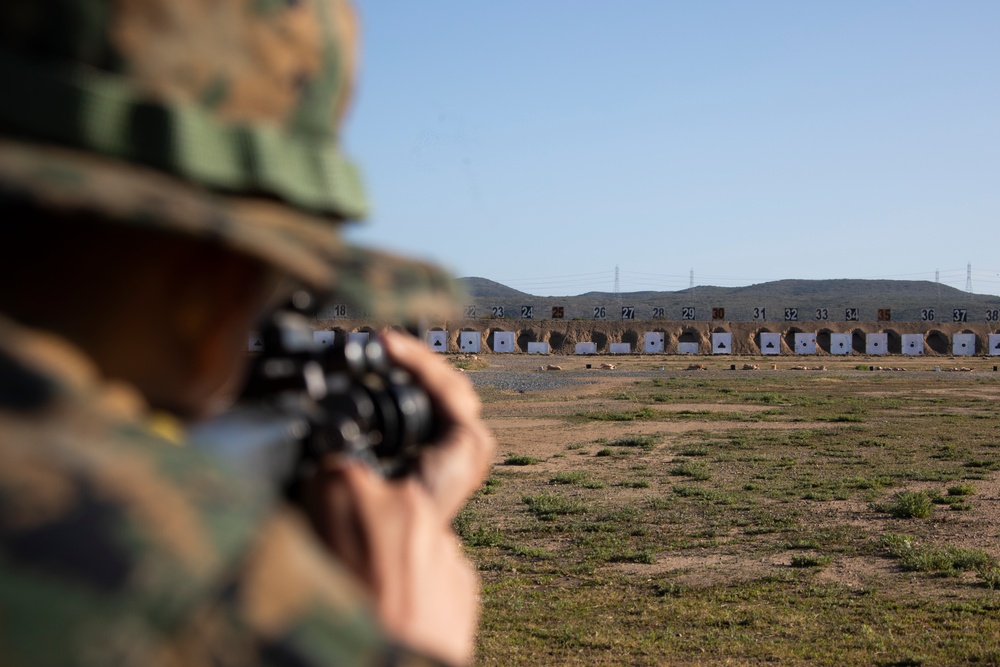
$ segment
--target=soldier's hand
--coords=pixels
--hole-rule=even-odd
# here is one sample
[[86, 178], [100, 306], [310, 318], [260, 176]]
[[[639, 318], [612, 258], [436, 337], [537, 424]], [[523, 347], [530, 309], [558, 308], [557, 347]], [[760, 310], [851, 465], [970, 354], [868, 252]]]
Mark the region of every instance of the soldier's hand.
[[480, 418], [481, 405], [470, 383], [415, 339], [389, 332], [382, 339], [395, 363], [407, 369], [430, 394], [440, 427], [440, 439], [425, 448], [416, 473], [401, 480], [387, 481], [362, 464], [332, 457], [324, 461], [315, 479], [306, 488], [305, 505], [318, 532], [330, 549], [366, 583], [372, 593], [381, 622], [390, 634], [413, 648], [456, 665], [467, 664], [472, 658], [479, 608], [478, 580], [451, 528], [452, 519], [470, 495], [481, 485], [493, 456], [494, 440]]
[[439, 440], [423, 448], [417, 474], [438, 506], [440, 513], [451, 521], [469, 497], [482, 483], [489, 470], [495, 447], [492, 435], [480, 418], [481, 404], [469, 380], [457, 372], [421, 341], [408, 335], [388, 331], [381, 336], [386, 349], [396, 364], [410, 372], [416, 382], [428, 392], [435, 410], [435, 420], [439, 428]]

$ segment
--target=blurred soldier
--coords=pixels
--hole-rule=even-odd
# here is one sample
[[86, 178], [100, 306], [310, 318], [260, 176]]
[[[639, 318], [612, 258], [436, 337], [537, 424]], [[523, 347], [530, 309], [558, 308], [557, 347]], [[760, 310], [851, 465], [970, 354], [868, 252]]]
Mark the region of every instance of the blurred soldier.
[[5, 0], [0, 9], [0, 457], [0, 664], [17, 666], [60, 665], [312, 665], [463, 664], [470, 661], [478, 607], [476, 578], [450, 529], [451, 519], [484, 476], [493, 448], [472, 389], [415, 340], [389, 334], [387, 351], [428, 389], [444, 428], [412, 477], [390, 484], [357, 463], [329, 459], [308, 490], [312, 533], [299, 512], [272, 501], [267, 490], [249, 487], [183, 445], [184, 423], [224, 408], [246, 362], [246, 333], [260, 317], [301, 285], [342, 290], [381, 314], [448, 295], [433, 269], [346, 247], [335, 232], [340, 221], [360, 216], [366, 207], [354, 172], [337, 148], [337, 128], [350, 95], [356, 27], [350, 8], [338, 0]]

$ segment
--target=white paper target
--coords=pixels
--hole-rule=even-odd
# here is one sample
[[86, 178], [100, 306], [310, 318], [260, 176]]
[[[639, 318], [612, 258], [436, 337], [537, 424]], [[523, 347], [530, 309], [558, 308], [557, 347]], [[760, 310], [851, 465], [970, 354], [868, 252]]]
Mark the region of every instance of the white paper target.
[[448, 331], [429, 331], [427, 334], [429, 348], [433, 351], [443, 353], [447, 352], [448, 346]]
[[779, 333], [767, 332], [762, 332], [760, 335], [760, 339], [761, 353], [765, 355], [779, 355], [781, 352], [781, 336]]
[[514, 332], [494, 332], [493, 337], [493, 351], [496, 353], [510, 353], [514, 351]]
[[678, 342], [678, 353], [684, 355], [694, 355], [698, 354], [699, 348], [699, 344], [696, 342]]
[[480, 332], [472, 331], [462, 331], [459, 336], [459, 344], [460, 350], [464, 353], [479, 353], [481, 348], [481, 336]]
[[648, 332], [644, 334], [644, 344], [643, 351], [646, 353], [663, 353], [665, 348], [665, 335], [660, 332]]
[[975, 334], [965, 333], [953, 334], [953, 354], [956, 356], [970, 356], [975, 354]]
[[814, 355], [817, 351], [816, 337], [815, 333], [808, 333], [800, 332], [794, 334], [795, 348], [795, 353], [805, 355]]
[[366, 345], [368, 342], [370, 336], [369, 332], [354, 332], [348, 334], [348, 342], [356, 342], [362, 345]]
[[575, 344], [575, 354], [582, 355], [597, 354], [597, 344], [593, 342], [580, 342]]
[[314, 343], [320, 346], [324, 347], [333, 346], [335, 339], [335, 331], [314, 331], [313, 334]]
[[888, 350], [888, 334], [884, 333], [868, 333], [866, 336], [866, 354], [873, 355], [880, 355], [887, 354]]
[[905, 355], [922, 355], [924, 352], [924, 338], [922, 334], [902, 334], [902, 353]]
[[549, 343], [545, 342], [528, 342], [528, 354], [534, 354], [549, 355]]
[[248, 351], [253, 352], [259, 352], [263, 350], [263, 341], [260, 332], [254, 331], [250, 331], [248, 334]]
[[712, 345], [712, 354], [732, 354], [732, 334], [727, 332], [716, 332], [711, 335]]
[[833, 355], [847, 355], [852, 353], [852, 334], [848, 333], [830, 333], [830, 353]]
[[611, 343], [609, 346], [609, 350], [610, 354], [631, 354], [631, 343]]
[[988, 355], [1000, 355], [1000, 334], [989, 334], [988, 339]]

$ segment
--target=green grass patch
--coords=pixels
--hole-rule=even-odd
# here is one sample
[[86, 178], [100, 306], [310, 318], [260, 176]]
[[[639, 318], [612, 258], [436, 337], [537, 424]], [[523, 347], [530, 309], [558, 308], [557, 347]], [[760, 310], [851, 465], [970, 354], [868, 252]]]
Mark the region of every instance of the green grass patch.
[[539, 463], [539, 459], [528, 455], [508, 454], [503, 463], [503, 464], [509, 466], [524, 466], [533, 465]]
[[584, 513], [588, 509], [581, 501], [552, 493], [539, 493], [541, 494], [523, 496], [522, 501], [528, 508], [531, 513], [541, 520], [551, 520], [558, 516]]
[[790, 565], [794, 568], [808, 568], [825, 566], [832, 560], [832, 556], [827, 555], [823, 556], [803, 555], [796, 555], [792, 557]]
[[591, 420], [621, 422], [654, 419], [657, 415], [656, 411], [648, 407], [644, 407], [636, 410], [622, 411], [599, 411], [586, 413], [582, 412], [576, 414], [581, 417]]
[[712, 478], [708, 466], [702, 463], [692, 462], [685, 462], [670, 469], [670, 474], [676, 476], [682, 476], [691, 478], [697, 481], [706, 481]]
[[990, 573], [999, 566], [996, 559], [983, 550], [924, 544], [912, 537], [893, 534], [882, 535], [881, 545], [889, 556], [897, 560], [904, 569], [911, 571], [937, 573], [953, 576], [959, 572], [975, 570]]
[[581, 484], [587, 479], [587, 475], [584, 471], [559, 472], [549, 480], [551, 484], [563, 484], [567, 485], [576, 484]]
[[647, 450], [653, 449], [655, 445], [655, 438], [648, 435], [633, 435], [620, 438], [610, 442], [610, 446], [619, 447], [635, 447]]
[[923, 491], [903, 491], [894, 495], [891, 500], [878, 506], [879, 510], [888, 513], [897, 518], [909, 518], [926, 519], [932, 515], [934, 507], [932, 500], [928, 493]]

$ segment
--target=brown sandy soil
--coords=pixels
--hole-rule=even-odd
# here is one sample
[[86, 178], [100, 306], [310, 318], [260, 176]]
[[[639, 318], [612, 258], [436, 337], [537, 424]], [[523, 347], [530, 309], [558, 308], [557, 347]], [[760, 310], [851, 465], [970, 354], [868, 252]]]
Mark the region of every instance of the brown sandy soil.
[[[798, 359], [761, 359], [762, 371], [732, 371], [730, 358], [624, 357], [562, 358], [563, 371], [538, 371], [540, 358], [520, 355], [490, 355], [485, 372], [537, 372], [567, 375], [581, 382], [542, 391], [486, 393], [484, 415], [498, 442], [497, 464], [513, 453], [542, 459], [530, 471], [548, 475], [594, 465], [592, 459], [567, 453], [568, 446], [579, 446], [589, 455], [601, 447], [600, 442], [630, 435], [659, 435], [668, 451], [688, 434], [726, 432], [742, 429], [772, 429], [778, 431], [831, 429], [837, 425], [824, 422], [698, 420], [609, 422], [581, 419], [577, 413], [603, 410], [620, 411], [639, 408], [636, 402], [608, 398], [615, 392], [628, 390], [638, 378], [624, 373], [646, 372], [648, 377], [711, 377], [744, 378], [772, 374], [808, 377], [835, 385], [852, 376], [878, 376], [878, 372], [856, 370], [860, 358], [824, 358], [825, 370], [791, 371]], [[678, 583], [699, 587], [758, 578], [790, 565], [793, 555], [810, 554], [809, 550], [781, 551], [752, 559], [730, 550], [723, 544], [717, 548], [677, 554], [659, 554], [654, 564], [614, 564], [612, 568], [623, 573], [652, 576], [670, 573]], [[985, 550], [1000, 558], [1000, 480], [977, 481], [974, 508], [965, 512], [937, 512], [926, 528], [933, 541]], [[817, 576], [818, 582], [835, 582], [856, 590], [892, 577], [894, 594], [902, 599], [918, 591], [926, 596], [926, 578], [902, 572], [897, 564], [886, 558], [851, 556], [838, 558]], [[886, 532], [906, 533], [913, 525], [876, 512], [868, 501], [856, 500], [835, 500], [809, 505], [811, 526], [857, 528], [874, 535]], [[929, 396], [968, 393], [970, 378], [992, 378], [999, 382], [976, 387], [983, 396], [1000, 399], [1000, 378], [992, 371], [993, 359], [978, 357], [960, 361], [975, 368], [973, 373], [947, 374], [933, 371], [942, 361], [927, 358], [905, 359], [906, 366], [929, 384], [963, 378], [964, 382], [915, 390], [917, 394]], [[763, 405], [680, 402], [652, 406], [657, 412], [678, 413], [685, 411], [752, 415], [770, 409]], [[608, 488], [604, 492], [639, 497], [664, 490]], [[638, 454], [630, 461], [653, 466], [665, 466], [662, 451], [655, 457]], [[942, 483], [908, 483], [907, 490], [942, 490]], [[616, 363], [616, 370], [585, 369], [586, 362], [596, 367], [603, 362]], [[685, 370], [692, 362], [706, 365], [704, 370]], [[873, 389], [863, 395], [877, 397], [889, 393]], [[965, 410], [948, 409], [952, 415]]]

